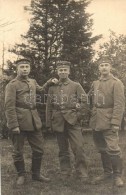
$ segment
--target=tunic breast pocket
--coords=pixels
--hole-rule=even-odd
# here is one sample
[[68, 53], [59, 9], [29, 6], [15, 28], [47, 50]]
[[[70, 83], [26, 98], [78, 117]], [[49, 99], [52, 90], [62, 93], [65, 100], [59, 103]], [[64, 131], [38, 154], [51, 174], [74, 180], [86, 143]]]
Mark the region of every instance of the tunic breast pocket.
[[25, 88], [17, 89], [16, 91], [17, 95], [23, 94], [29, 92], [30, 92], [29, 88], [23, 87]]
[[16, 89], [18, 90], [15, 92], [20, 93], [24, 90], [22, 89]]

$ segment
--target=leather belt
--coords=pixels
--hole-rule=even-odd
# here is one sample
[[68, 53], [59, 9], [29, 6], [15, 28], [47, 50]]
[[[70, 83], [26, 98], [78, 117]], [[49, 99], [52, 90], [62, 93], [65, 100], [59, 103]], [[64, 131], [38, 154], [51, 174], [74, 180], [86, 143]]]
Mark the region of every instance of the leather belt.
[[32, 108], [31, 106], [31, 108], [26, 106], [18, 105], [16, 105], [17, 108], [21, 108], [25, 109], [34, 110], [37, 108], [35, 107]]
[[112, 107], [107, 107], [95, 106], [95, 108], [98, 108], [101, 109], [99, 108], [103, 109], [114, 108]]

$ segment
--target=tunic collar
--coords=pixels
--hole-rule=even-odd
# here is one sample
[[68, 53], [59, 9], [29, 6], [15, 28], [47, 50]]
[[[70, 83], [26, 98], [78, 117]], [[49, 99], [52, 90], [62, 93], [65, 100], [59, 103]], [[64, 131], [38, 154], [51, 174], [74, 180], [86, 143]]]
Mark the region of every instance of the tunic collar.
[[109, 74], [108, 76], [104, 78], [101, 76], [99, 80], [101, 81], [105, 81], [110, 79], [113, 78], [113, 74]]
[[65, 82], [58, 81], [60, 82], [57, 84], [61, 86], [62, 85], [68, 85], [70, 81], [69, 77]]
[[26, 82], [30, 82], [29, 76], [27, 79], [25, 79], [17, 75], [16, 79], [20, 81]]

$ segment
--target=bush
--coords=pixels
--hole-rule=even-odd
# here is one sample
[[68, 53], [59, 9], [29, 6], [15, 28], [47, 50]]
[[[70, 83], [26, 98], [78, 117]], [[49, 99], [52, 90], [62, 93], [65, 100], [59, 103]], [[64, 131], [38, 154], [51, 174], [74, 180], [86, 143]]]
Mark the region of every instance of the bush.
[[6, 125], [6, 120], [4, 108], [4, 101], [5, 91], [5, 87], [10, 80], [10, 78], [8, 77], [4, 77], [4, 76], [0, 78], [0, 100], [1, 104], [0, 109], [0, 137], [3, 138], [8, 138], [8, 129]]

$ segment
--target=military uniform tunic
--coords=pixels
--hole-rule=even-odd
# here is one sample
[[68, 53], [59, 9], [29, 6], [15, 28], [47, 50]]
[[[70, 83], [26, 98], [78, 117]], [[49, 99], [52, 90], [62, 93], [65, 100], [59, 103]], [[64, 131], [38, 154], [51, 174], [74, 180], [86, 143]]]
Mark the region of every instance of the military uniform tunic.
[[24, 138], [27, 137], [28, 141], [31, 146], [32, 150], [33, 153], [37, 152], [38, 153], [43, 154], [43, 138], [41, 130], [42, 124], [40, 118], [36, 109], [36, 92], [38, 91], [42, 91], [46, 88], [47, 84], [41, 87], [37, 83], [34, 79], [26, 78], [28, 79], [22, 79], [21, 77], [17, 76], [16, 78], [9, 82], [7, 86], [6, 85], [5, 96], [5, 112], [7, 120], [7, 125], [10, 130], [10, 131], [18, 126], [20, 130], [20, 134], [13, 134], [12, 132], [12, 141], [14, 146], [14, 150], [13, 157], [15, 162], [19, 161], [23, 161], [23, 152]]
[[[6, 87], [5, 100], [5, 109], [7, 120], [7, 124], [9, 129], [12, 129], [16, 127], [19, 127], [21, 131], [25, 130], [26, 131], [32, 131], [36, 129], [41, 129], [42, 125], [41, 121], [38, 115], [36, 108], [36, 92], [39, 91], [39, 92], [44, 90], [47, 85], [45, 84], [46, 85], [42, 87], [38, 85], [36, 81], [33, 79], [28, 78], [27, 80], [22, 80], [19, 76], [11, 81], [10, 82]], [[33, 124], [34, 122], [34, 126]]]
[[121, 123], [125, 107], [124, 87], [121, 81], [113, 76], [111, 73], [107, 78], [101, 78], [97, 81], [93, 81], [92, 87], [88, 95], [92, 95], [93, 101], [92, 115], [90, 121], [90, 126], [94, 131], [94, 140], [97, 146], [100, 151], [106, 151], [111, 154], [115, 154], [115, 153], [119, 154], [121, 152], [119, 147], [118, 144], [119, 139], [118, 138], [118, 131], [112, 129], [112, 125], [121, 126]]
[[[50, 127], [52, 124], [52, 127], [54, 131], [63, 132], [64, 130], [64, 121], [67, 121], [69, 124], [74, 125], [77, 123], [79, 115], [81, 115], [83, 111], [84, 112], [85, 112], [87, 101], [87, 96], [82, 87], [80, 84], [70, 80], [69, 78], [65, 83], [63, 83], [59, 82], [58, 85], [53, 86], [49, 88], [48, 96], [47, 100], [47, 104], [46, 121], [47, 127]], [[77, 105], [79, 105], [78, 109], [77, 106]]]
[[47, 127], [51, 127], [56, 133], [59, 149], [59, 150], [60, 167], [62, 171], [68, 170], [67, 171], [71, 168], [70, 162], [69, 143], [70, 143], [73, 152], [75, 156], [76, 162], [76, 169], [80, 174], [84, 176], [87, 175], [87, 164], [85, 155], [84, 150], [84, 140], [79, 122], [79, 117], [81, 114], [81, 112], [85, 112], [85, 107], [87, 103], [86, 94], [80, 84], [73, 81], [69, 79], [68, 79], [64, 82], [59, 82], [57, 85], [50, 87], [48, 94], [47, 103], [46, 121]]

